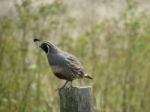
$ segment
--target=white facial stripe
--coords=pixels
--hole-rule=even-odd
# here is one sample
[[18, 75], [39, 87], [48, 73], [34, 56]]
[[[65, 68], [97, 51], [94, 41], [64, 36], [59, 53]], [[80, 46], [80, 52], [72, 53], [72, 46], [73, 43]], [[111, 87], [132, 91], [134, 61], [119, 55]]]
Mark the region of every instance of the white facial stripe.
[[49, 54], [50, 47], [47, 45], [48, 50], [47, 54]]

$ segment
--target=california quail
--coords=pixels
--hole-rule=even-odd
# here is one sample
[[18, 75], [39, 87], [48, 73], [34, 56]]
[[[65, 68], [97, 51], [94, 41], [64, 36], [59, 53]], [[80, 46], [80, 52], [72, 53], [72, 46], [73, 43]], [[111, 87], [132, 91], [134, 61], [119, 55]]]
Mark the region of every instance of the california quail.
[[66, 80], [65, 84], [60, 88], [64, 88], [69, 81], [71, 82], [71, 87], [72, 85], [72, 81], [76, 79], [85, 78], [93, 79], [91, 78], [93, 77], [88, 76], [85, 72], [82, 65], [81, 64], [77, 58], [70, 54], [61, 50], [54, 45], [49, 42], [38, 40], [40, 39], [34, 39], [34, 42], [38, 43], [40, 48], [46, 53], [48, 59], [49, 65], [50, 65], [55, 76], [61, 79]]

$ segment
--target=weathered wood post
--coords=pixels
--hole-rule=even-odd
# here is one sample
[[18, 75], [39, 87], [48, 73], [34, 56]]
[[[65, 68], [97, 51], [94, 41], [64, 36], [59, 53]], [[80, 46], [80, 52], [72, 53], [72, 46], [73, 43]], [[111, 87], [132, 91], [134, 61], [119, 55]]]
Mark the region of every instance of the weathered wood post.
[[92, 91], [91, 87], [75, 87], [71, 88], [64, 88], [59, 90], [60, 102], [60, 112], [92, 112]]

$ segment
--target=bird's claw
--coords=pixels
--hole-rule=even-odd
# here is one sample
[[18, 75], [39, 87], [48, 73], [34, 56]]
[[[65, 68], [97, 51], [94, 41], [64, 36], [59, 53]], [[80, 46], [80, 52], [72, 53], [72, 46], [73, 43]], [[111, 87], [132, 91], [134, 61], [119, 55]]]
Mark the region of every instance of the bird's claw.
[[72, 86], [72, 85], [68, 87], [61, 87], [56, 89], [56, 91], [58, 91], [62, 89], [69, 89], [69, 90], [75, 87]]

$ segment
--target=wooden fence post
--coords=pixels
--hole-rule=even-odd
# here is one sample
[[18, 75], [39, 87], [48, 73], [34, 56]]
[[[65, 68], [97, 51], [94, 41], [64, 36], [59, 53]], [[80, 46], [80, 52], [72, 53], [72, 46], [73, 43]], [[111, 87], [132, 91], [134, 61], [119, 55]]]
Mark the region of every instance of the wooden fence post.
[[92, 92], [91, 87], [75, 87], [71, 88], [64, 88], [59, 90], [60, 102], [60, 112], [92, 112]]

